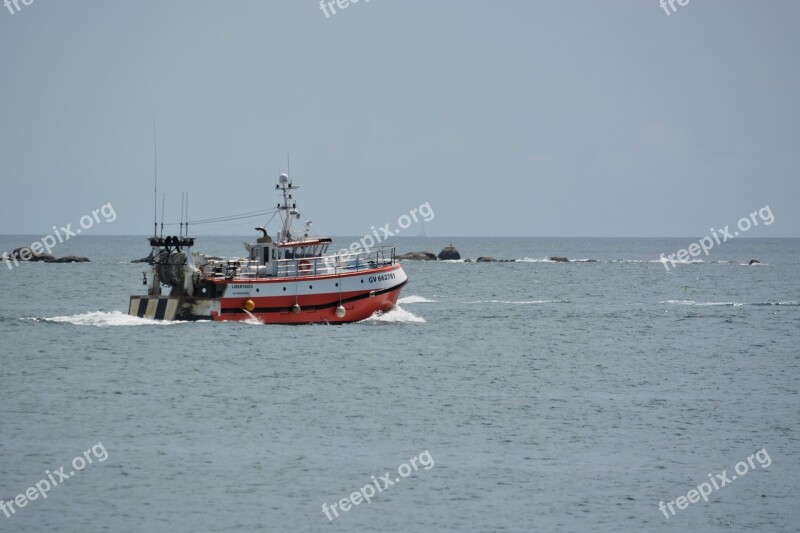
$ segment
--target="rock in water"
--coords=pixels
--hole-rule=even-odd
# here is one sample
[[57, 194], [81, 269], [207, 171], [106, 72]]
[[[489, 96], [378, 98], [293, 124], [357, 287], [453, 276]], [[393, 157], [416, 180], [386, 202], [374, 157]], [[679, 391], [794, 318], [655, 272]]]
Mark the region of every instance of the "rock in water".
[[438, 260], [460, 260], [461, 258], [460, 254], [456, 248], [451, 244], [442, 249], [442, 250], [438, 255]]
[[433, 252], [427, 251], [420, 252], [411, 252], [404, 254], [395, 255], [395, 259], [400, 260], [418, 260], [425, 261], [436, 260], [436, 256]]
[[59, 263], [90, 262], [89, 258], [73, 256], [69, 256], [58, 258], [46, 253], [34, 252], [28, 247], [22, 247], [16, 249], [9, 254], [9, 259], [21, 262], [36, 262]]
[[549, 258], [550, 261], [559, 262], [569, 262], [569, 261], [566, 257], [560, 256], [554, 256]]
[[63, 256], [65, 257], [56, 258], [51, 262], [58, 263], [77, 263], [90, 262], [89, 258], [84, 257], [74, 256]]
[[52, 262], [56, 259], [52, 255], [45, 253], [35, 252], [28, 247], [23, 247], [13, 250], [9, 255], [10, 259], [23, 262]]
[[494, 258], [490, 256], [480, 256], [479, 258], [478, 256], [477, 262], [482, 262], [480, 263], [487, 262], [496, 262], [498, 261]]
[[751, 259], [749, 263], [749, 265], [760, 264], [762, 263], [760, 261], [755, 259]]

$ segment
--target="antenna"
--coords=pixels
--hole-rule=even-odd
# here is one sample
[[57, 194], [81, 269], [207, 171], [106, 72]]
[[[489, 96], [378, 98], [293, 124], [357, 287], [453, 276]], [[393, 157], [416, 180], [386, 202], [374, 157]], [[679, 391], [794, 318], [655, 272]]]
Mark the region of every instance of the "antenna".
[[189, 200], [188, 202], [189, 195], [188, 197], [188, 192], [186, 192], [186, 207], [185, 211], [186, 225], [186, 237], [188, 237], [189, 231], [188, 210]]
[[162, 207], [161, 228], [161, 238], [163, 238], [164, 218], [165, 198], [165, 193], [162, 193]]
[[[156, 128], [155, 113], [153, 113], [153, 120], [154, 142], [154, 235], [152, 236], [157, 237], [157, 174], [158, 169], [157, 162], [157, 143]], [[163, 214], [162, 216], [162, 231], [163, 229]]]
[[181, 204], [180, 221], [180, 225], [179, 236], [181, 237], [183, 236], [183, 232], [184, 210], [184, 202], [185, 192], [181, 192]]

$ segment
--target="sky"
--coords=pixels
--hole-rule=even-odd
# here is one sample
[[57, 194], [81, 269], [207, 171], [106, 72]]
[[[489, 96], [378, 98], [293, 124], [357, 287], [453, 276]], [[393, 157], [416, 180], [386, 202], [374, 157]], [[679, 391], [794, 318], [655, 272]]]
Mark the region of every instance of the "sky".
[[[297, 205], [319, 234], [361, 236], [427, 203], [436, 216], [424, 226], [427, 236], [700, 237], [769, 205], [775, 223], [751, 228], [747, 237], [800, 237], [800, 68], [800, 3], [795, 0], [694, 0], [662, 9], [658, 0], [501, 0], [366, 0], [323, 11], [318, 0], [176, 0], [124, 2], [35, 0], [0, 10], [0, 234], [49, 234], [110, 202], [117, 218], [92, 229], [93, 234], [147, 235], [153, 230], [154, 145], [158, 154], [159, 203], [166, 195], [166, 222], [180, 220], [181, 192], [188, 192], [190, 221], [272, 208], [279, 201], [273, 186], [289, 155]], [[266, 219], [193, 227], [193, 234], [247, 235]]]

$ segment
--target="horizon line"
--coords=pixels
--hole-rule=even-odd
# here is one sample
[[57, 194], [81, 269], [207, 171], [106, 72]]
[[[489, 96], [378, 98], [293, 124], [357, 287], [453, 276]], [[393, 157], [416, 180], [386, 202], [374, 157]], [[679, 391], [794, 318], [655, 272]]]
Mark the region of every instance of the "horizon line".
[[[579, 239], [662, 239], [666, 238], [673, 239], [697, 239], [697, 236], [593, 236], [537, 235], [512, 236], [504, 235], [444, 235], [440, 236], [432, 235], [419, 236], [407, 235], [394, 235], [390, 238], [429, 239], [487, 238], [503, 239], [548, 238]], [[134, 234], [83, 234], [79, 237], [131, 237], [147, 239], [152, 235]], [[758, 236], [738, 235], [735, 240], [746, 238], [751, 239], [800, 239], [800, 236]], [[250, 235], [240, 234], [196, 234], [190, 238], [223, 237], [246, 238]], [[41, 239], [39, 234], [32, 233], [28, 234], [20, 233], [0, 233], [0, 237], [33, 237]], [[359, 234], [347, 234], [335, 235], [331, 234], [330, 238], [341, 237], [359, 237]]]

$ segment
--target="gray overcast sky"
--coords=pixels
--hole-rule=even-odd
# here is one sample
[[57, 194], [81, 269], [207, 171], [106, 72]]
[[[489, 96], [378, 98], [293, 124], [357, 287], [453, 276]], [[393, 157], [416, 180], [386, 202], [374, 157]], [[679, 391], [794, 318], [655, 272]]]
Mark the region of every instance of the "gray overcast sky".
[[[427, 235], [594, 236], [701, 236], [769, 204], [776, 223], [751, 230], [747, 235], [769, 237], [800, 236], [800, 127], [798, 68], [800, 3], [795, 0], [691, 0], [668, 16], [655, 0], [578, 1], [362, 0], [326, 19], [317, 0], [157, 1], [35, 0], [13, 15], [0, 4], [0, 118], [0, 233], [46, 234], [111, 201], [119, 218], [112, 224], [97, 225], [92, 234], [147, 234], [152, 230], [153, 113], [157, 120], [160, 185], [167, 195], [168, 219], [178, 219], [181, 191], [190, 191], [190, 218], [205, 218], [271, 207], [278, 201], [272, 184], [290, 152], [299, 206], [321, 234], [364, 234], [429, 201], [437, 218], [426, 226]], [[254, 223], [247, 222], [194, 233], [249, 234]]]

